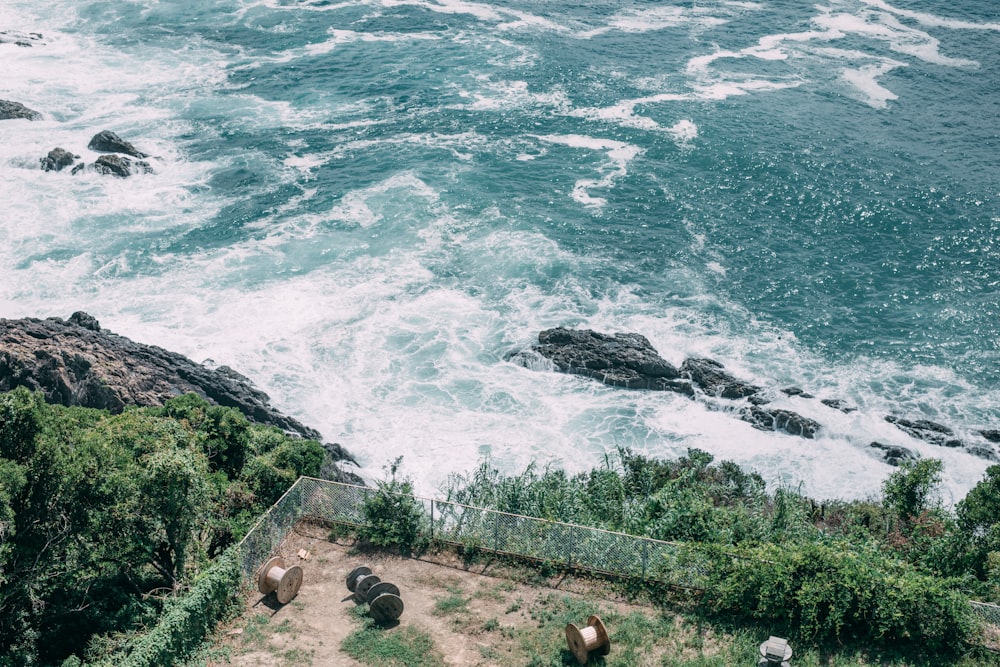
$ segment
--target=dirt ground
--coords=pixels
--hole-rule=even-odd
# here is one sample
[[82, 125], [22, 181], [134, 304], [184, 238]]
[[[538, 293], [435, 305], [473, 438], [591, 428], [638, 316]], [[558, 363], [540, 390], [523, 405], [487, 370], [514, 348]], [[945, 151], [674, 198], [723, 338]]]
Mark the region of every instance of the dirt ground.
[[[639, 613], [664, 619], [662, 611], [622, 601], [607, 584], [565, 576], [542, 579], [534, 568], [519, 568], [491, 560], [466, 564], [453, 552], [441, 552], [416, 558], [401, 557], [384, 551], [362, 550], [351, 540], [329, 541], [329, 530], [317, 525], [299, 524], [278, 550], [288, 568], [296, 564], [303, 569], [303, 582], [296, 598], [281, 606], [272, 594], [265, 596], [255, 590], [246, 596], [246, 608], [242, 616], [216, 632], [215, 657], [208, 660], [208, 667], [279, 667], [285, 665], [311, 665], [315, 667], [348, 667], [362, 664], [341, 651], [342, 641], [362, 626], [356, 603], [346, 585], [346, 577], [356, 566], [367, 566], [384, 581], [398, 585], [405, 608], [393, 632], [408, 627], [428, 635], [448, 666], [504, 666], [525, 663], [514, 653], [525, 650], [525, 632], [544, 632], [551, 646], [556, 641], [566, 648], [565, 622], [537, 612], [542, 607], [553, 608], [557, 599], [564, 614], [568, 597], [582, 610], [575, 624], [586, 628], [586, 608], [618, 619]], [[658, 664], [663, 657], [653, 648], [647, 664]], [[674, 634], [688, 633], [678, 618]], [[704, 650], [703, 638], [698, 639], [699, 652]], [[305, 560], [297, 555], [302, 551], [309, 552]], [[573, 660], [567, 652], [561, 659]]]

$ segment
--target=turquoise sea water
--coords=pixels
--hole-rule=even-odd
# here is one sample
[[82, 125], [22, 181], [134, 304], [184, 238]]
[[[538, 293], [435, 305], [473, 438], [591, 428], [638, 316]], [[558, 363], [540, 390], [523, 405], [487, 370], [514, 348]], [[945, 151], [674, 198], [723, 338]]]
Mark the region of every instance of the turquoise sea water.
[[[882, 419], [887, 414], [940, 421], [971, 442], [980, 428], [1000, 428], [1000, 205], [1000, 10], [990, 0], [831, 0], [827, 2], [477, 2], [422, 0], [33, 2], [9, 0], [0, 9], [0, 32], [42, 35], [29, 48], [0, 42], [0, 96], [40, 110], [44, 120], [0, 122], [0, 317], [63, 316], [86, 309], [114, 332], [238, 369], [255, 380], [278, 405], [354, 451], [369, 477], [397, 455], [425, 493], [487, 455], [512, 471], [535, 459], [580, 471], [620, 446], [668, 458], [696, 446], [760, 471], [767, 479], [823, 496], [858, 497], [874, 492], [891, 469], [874, 457], [867, 445], [875, 439], [945, 459], [944, 500], [953, 501], [979, 480], [988, 460], [915, 441]], [[504, 360], [546, 328], [558, 325], [643, 333], [674, 364], [691, 355], [713, 356], [741, 377], [775, 389], [792, 385], [860, 408], [849, 416], [802, 398], [777, 403], [823, 423], [816, 442], [754, 430], [729, 414], [680, 397], [614, 390], [583, 379], [523, 368]], [[37, 160], [58, 145], [94, 161], [85, 144], [101, 129], [112, 129], [149, 153], [156, 173], [125, 179], [40, 172]]]

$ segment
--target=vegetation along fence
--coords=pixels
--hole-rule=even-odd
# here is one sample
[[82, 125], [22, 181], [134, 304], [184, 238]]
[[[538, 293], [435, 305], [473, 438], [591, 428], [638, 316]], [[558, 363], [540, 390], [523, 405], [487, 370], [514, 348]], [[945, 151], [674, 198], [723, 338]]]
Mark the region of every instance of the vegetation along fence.
[[[463, 505], [448, 501], [406, 496], [423, 509], [420, 528], [422, 536], [436, 542], [463, 546], [568, 566], [596, 573], [636, 578], [684, 588], [702, 589], [709, 573], [709, 553], [697, 547]], [[238, 547], [244, 579], [251, 580], [259, 566], [271, 556], [298, 521], [307, 518], [357, 526], [370, 526], [363, 511], [367, 499], [385, 490], [302, 477], [258, 521]], [[1000, 606], [972, 601], [971, 609], [984, 623], [1000, 626]]]
[[[695, 548], [686, 545], [468, 506], [453, 502], [409, 496], [424, 511], [419, 529], [422, 537], [436, 542], [470, 547], [572, 567], [593, 572], [651, 580], [686, 588], [700, 588], [707, 571], [707, 558]], [[260, 565], [274, 552], [297, 521], [306, 517], [355, 526], [368, 526], [363, 508], [368, 498], [383, 491], [366, 487], [302, 477], [265, 513], [240, 544], [243, 573], [249, 580]]]

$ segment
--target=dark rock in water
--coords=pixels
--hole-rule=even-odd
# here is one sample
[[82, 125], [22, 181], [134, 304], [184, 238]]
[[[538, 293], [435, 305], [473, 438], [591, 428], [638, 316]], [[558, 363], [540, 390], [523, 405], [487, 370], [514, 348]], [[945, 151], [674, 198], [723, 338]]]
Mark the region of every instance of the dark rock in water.
[[981, 430], [977, 433], [987, 440], [994, 443], [1000, 443], [1000, 430], [989, 429], [987, 430]]
[[50, 151], [45, 158], [40, 159], [42, 171], [60, 171], [64, 168], [73, 165], [76, 159], [79, 159], [80, 155], [75, 155], [61, 148], [57, 147]]
[[40, 113], [26, 107], [22, 104], [18, 102], [4, 100], [0, 100], [0, 120], [23, 119], [32, 120], [38, 120], [42, 118]]
[[24, 33], [13, 31], [0, 31], [0, 44], [7, 43], [12, 43], [18, 46], [25, 47], [32, 47], [34, 42], [38, 42], [44, 37], [39, 33]]
[[138, 150], [129, 142], [124, 140], [115, 133], [109, 130], [104, 130], [93, 137], [88, 144], [88, 148], [97, 152], [116, 153], [121, 153], [138, 158], [142, 158], [149, 157], [149, 155]]
[[849, 406], [847, 402], [840, 399], [821, 399], [821, 403], [827, 406], [847, 414], [857, 411], [857, 408]]
[[95, 170], [99, 173], [107, 175], [112, 175], [123, 178], [140, 173], [152, 173], [152, 169], [149, 164], [144, 161], [132, 161], [127, 157], [116, 155], [103, 155], [98, 158], [94, 164]]
[[0, 391], [8, 391], [20, 386], [43, 392], [47, 401], [70, 406], [82, 406], [120, 412], [126, 406], [158, 406], [168, 399], [189, 392], [195, 392], [214, 404], [237, 408], [255, 422], [274, 426], [306, 438], [320, 440], [320, 434], [291, 417], [283, 415], [271, 406], [267, 395], [246, 381], [207, 368], [183, 356], [158, 347], [141, 344], [102, 329], [96, 318], [78, 311], [67, 320], [58, 318], [9, 320], [0, 318]]
[[994, 462], [1000, 462], [1000, 458], [992, 447], [985, 445], [971, 445], [965, 448], [967, 452], [978, 457]]
[[[629, 333], [608, 335], [588, 330], [570, 330], [562, 327], [543, 331], [539, 335], [539, 345], [533, 347], [533, 351], [552, 362], [558, 371], [587, 376], [616, 387], [670, 391], [691, 395], [693, 391], [689, 383], [680, 378], [680, 373], [673, 365], [661, 358], [645, 337]], [[520, 361], [516, 356], [511, 360]]]
[[897, 467], [903, 462], [916, 459], [918, 457], [910, 450], [900, 446], [888, 445], [875, 441], [869, 444], [869, 447], [879, 450], [882, 454], [883, 460], [890, 465]]
[[684, 361], [680, 369], [681, 374], [689, 379], [707, 394], [712, 396], [730, 399], [737, 399], [751, 397], [758, 394], [761, 388], [739, 380], [724, 371], [724, 366], [720, 363], [711, 359], [699, 358], [689, 358]]
[[910, 420], [890, 415], [885, 417], [886, 421], [893, 424], [914, 438], [936, 445], [950, 447], [961, 447], [965, 444], [959, 439], [952, 437], [954, 433], [949, 427], [929, 420]]
[[808, 399], [814, 398], [813, 395], [806, 392], [802, 389], [798, 387], [793, 386], [782, 389], [781, 392], [788, 396], [793, 397], [798, 397]]
[[741, 418], [759, 430], [770, 431], [780, 431], [810, 439], [814, 438], [820, 427], [819, 423], [794, 412], [778, 409], [769, 409], [754, 405], [743, 409], [739, 413]]

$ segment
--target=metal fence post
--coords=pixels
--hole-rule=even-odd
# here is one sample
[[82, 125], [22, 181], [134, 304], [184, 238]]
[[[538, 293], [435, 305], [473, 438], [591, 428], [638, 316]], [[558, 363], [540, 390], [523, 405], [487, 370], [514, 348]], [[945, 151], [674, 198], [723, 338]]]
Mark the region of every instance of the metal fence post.
[[495, 521], [494, 522], [494, 551], [499, 553], [499, 516], [500, 516], [498, 512], [494, 512]]
[[566, 555], [567, 569], [570, 569], [572, 566], [572, 558], [573, 538], [574, 528], [570, 527], [568, 531], [569, 536], [567, 540], [567, 551]]
[[648, 547], [648, 541], [643, 538], [642, 545], [642, 556], [641, 560], [642, 568], [642, 580], [645, 581], [647, 576]]
[[434, 509], [435, 503], [434, 499], [431, 499], [430, 504], [430, 539], [433, 543], [434, 537]]

